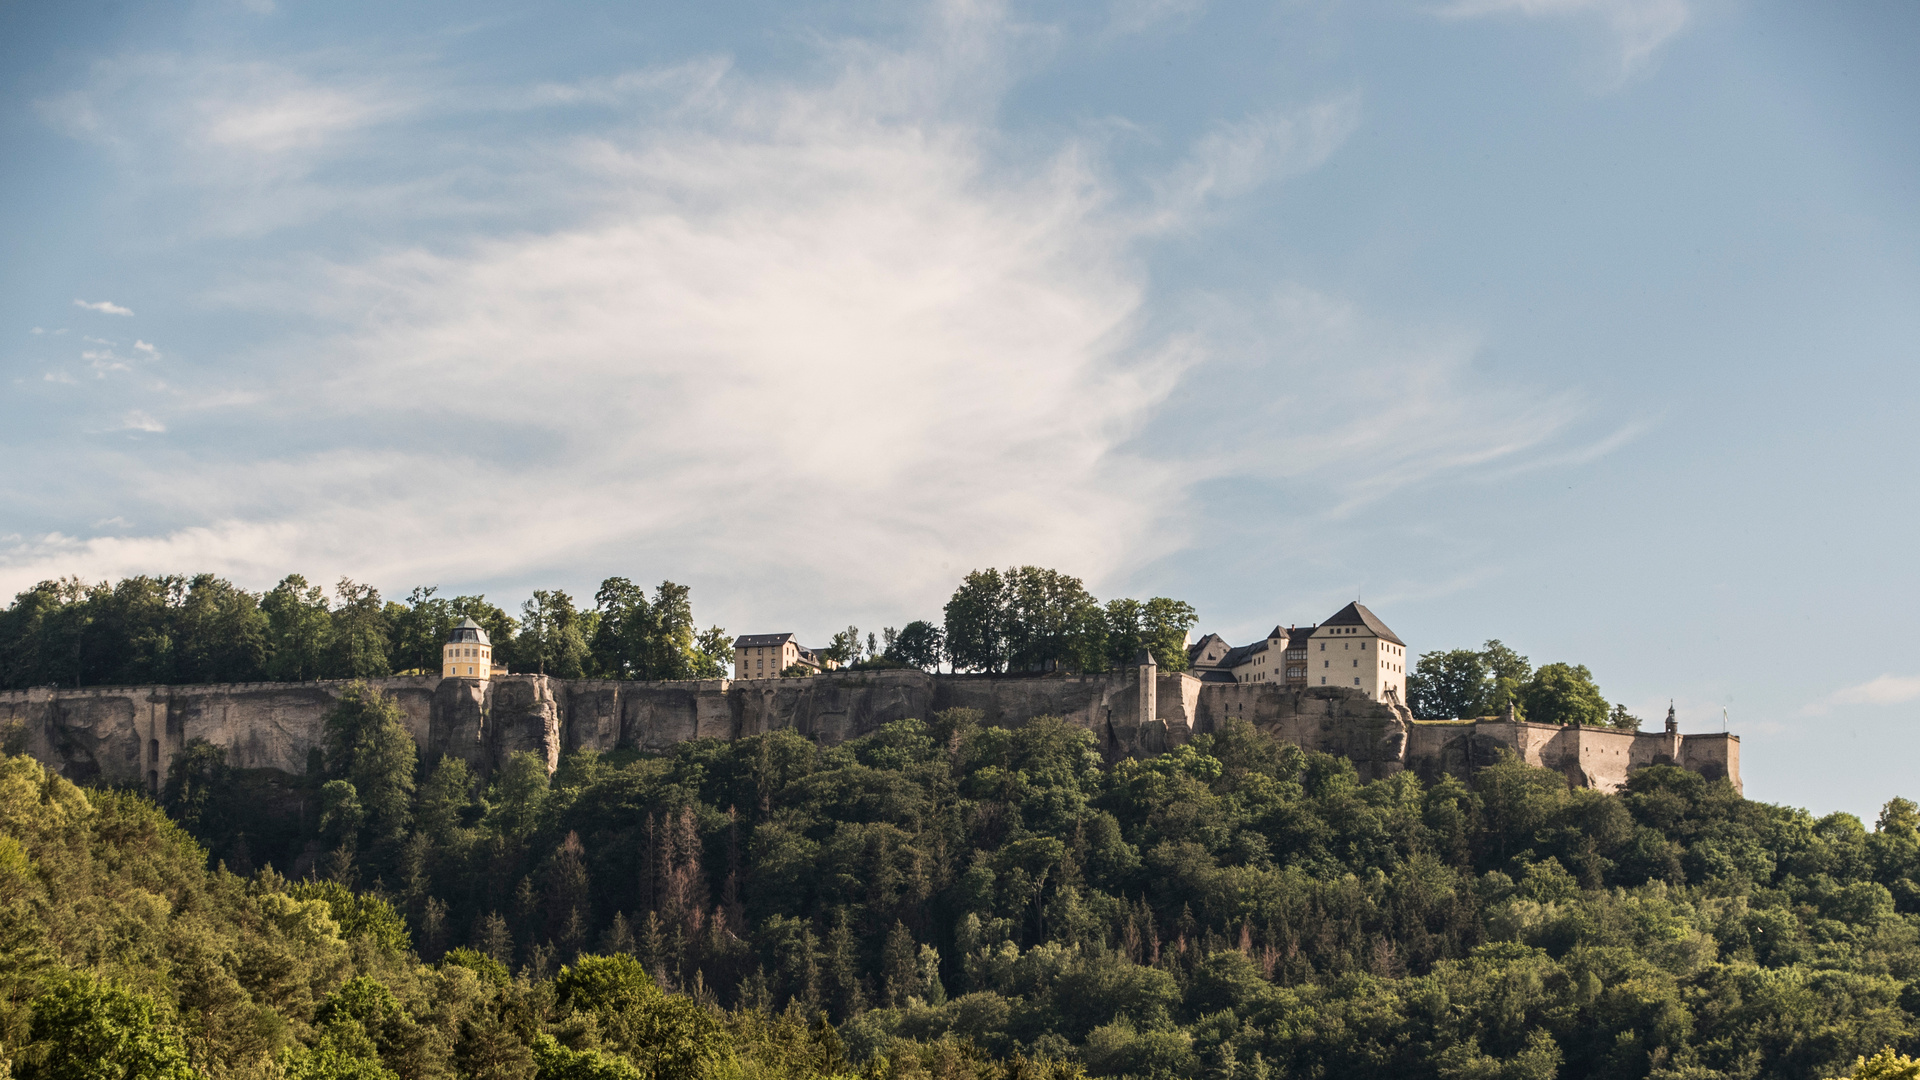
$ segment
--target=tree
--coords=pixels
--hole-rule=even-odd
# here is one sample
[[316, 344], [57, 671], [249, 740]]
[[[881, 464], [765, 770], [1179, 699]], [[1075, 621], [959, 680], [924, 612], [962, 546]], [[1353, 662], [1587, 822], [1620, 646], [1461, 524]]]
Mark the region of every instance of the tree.
[[938, 667], [943, 654], [944, 644], [942, 631], [938, 626], [922, 620], [911, 621], [895, 635], [886, 652], [886, 656], [922, 670], [932, 670]]
[[1024, 566], [1008, 570], [1003, 577], [1008, 603], [1005, 616], [1007, 665], [1010, 670], [1097, 670], [1104, 666], [1106, 629], [1101, 610], [1080, 579], [1044, 567]]
[[445, 598], [436, 597], [437, 586], [415, 587], [408, 596], [404, 610], [393, 620], [391, 654], [397, 668], [428, 673], [439, 672], [442, 660], [442, 648], [460, 617], [455, 615], [452, 602]]
[[153, 1000], [112, 983], [75, 976], [34, 999], [31, 1036], [43, 1053], [42, 1063], [22, 1069], [20, 1075], [27, 1080], [196, 1080], [196, 1073], [191, 1067], [179, 1036], [156, 1019]]
[[1186, 646], [1189, 633], [1198, 620], [1197, 611], [1187, 603], [1163, 597], [1156, 597], [1145, 602], [1122, 598], [1108, 601], [1103, 612], [1106, 631], [1106, 658], [1110, 669], [1130, 668], [1141, 649], [1146, 649], [1154, 656], [1156, 664], [1162, 671], [1184, 671], [1187, 665]]
[[328, 778], [350, 782], [365, 815], [365, 828], [372, 838], [397, 840], [411, 825], [417, 748], [404, 723], [404, 715], [392, 698], [361, 681], [345, 687], [339, 700], [323, 719], [325, 768]]
[[1610, 708], [1584, 665], [1574, 666], [1562, 663], [1544, 664], [1519, 690], [1519, 702], [1528, 720], [1540, 723], [1563, 725], [1609, 726]]
[[945, 606], [944, 636], [949, 659], [956, 670], [996, 672], [1005, 670], [1007, 662], [1007, 640], [1011, 603], [1010, 588], [996, 569], [989, 569], [970, 572]]
[[860, 632], [857, 627], [850, 625], [843, 631], [837, 632], [832, 636], [829, 645], [822, 650], [822, 657], [844, 667], [857, 663], [861, 659], [862, 649]]
[[263, 677], [267, 655], [268, 625], [257, 596], [209, 573], [192, 577], [174, 615], [175, 631], [174, 676], [183, 683], [250, 682]]
[[724, 678], [733, 657], [733, 637], [722, 627], [715, 624], [697, 635], [694, 651], [690, 658], [691, 676], [700, 679]]
[[327, 665], [334, 677], [361, 679], [387, 676], [392, 670], [389, 655], [390, 617], [377, 589], [342, 577], [335, 591], [339, 604], [332, 614], [332, 631]]
[[1515, 700], [1522, 686], [1530, 678], [1532, 670], [1529, 660], [1513, 651], [1496, 638], [1484, 643], [1481, 654], [1492, 683], [1490, 694], [1483, 706], [1487, 714], [1496, 714], [1505, 710], [1509, 702]]
[[263, 598], [262, 609], [267, 618], [268, 670], [270, 677], [282, 681], [301, 681], [319, 677], [331, 634], [331, 613], [324, 591], [298, 574], [290, 574]]
[[587, 642], [592, 628], [576, 609], [570, 596], [562, 591], [535, 590], [531, 599], [523, 603], [519, 635], [515, 652], [520, 663], [533, 666], [537, 672], [567, 678], [581, 677], [589, 657]]
[[1407, 679], [1409, 707], [1419, 719], [1472, 718], [1491, 714], [1495, 687], [1487, 657], [1480, 651], [1464, 649], [1424, 653]]
[[1846, 1075], [1834, 1080], [1920, 1080], [1920, 1061], [1898, 1054], [1889, 1046], [1870, 1058], [1862, 1056], [1856, 1059], [1852, 1068]]

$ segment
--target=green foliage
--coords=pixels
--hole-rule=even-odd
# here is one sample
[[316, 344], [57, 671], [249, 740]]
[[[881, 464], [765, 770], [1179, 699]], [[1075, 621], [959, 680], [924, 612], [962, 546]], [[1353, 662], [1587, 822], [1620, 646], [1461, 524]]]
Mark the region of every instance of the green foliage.
[[24, 1080], [193, 1080], [196, 1076], [178, 1034], [157, 1019], [152, 999], [111, 983], [74, 976], [34, 998], [28, 1062], [19, 1071]]
[[1563, 725], [1609, 726], [1610, 709], [1586, 667], [1554, 663], [1540, 667], [1519, 690], [1519, 699], [1524, 715], [1532, 722]]
[[395, 673], [438, 674], [445, 640], [461, 619], [472, 618], [488, 632], [496, 663], [566, 677], [697, 679], [722, 677], [731, 658], [731, 638], [718, 626], [697, 632], [687, 588], [663, 581], [651, 598], [625, 578], [609, 578], [600, 586], [594, 610], [580, 611], [565, 592], [538, 590], [522, 605], [525, 627], [482, 596], [440, 597], [432, 585], [414, 588], [404, 603], [384, 602], [377, 588], [342, 578], [331, 602], [325, 589], [294, 573], [263, 594], [253, 594], [209, 573], [192, 576], [132, 577], [92, 586], [75, 579], [42, 582], [19, 594], [0, 614], [0, 689], [45, 685], [81, 686], [376, 678]]
[[945, 654], [944, 633], [940, 627], [923, 620], [914, 620], [902, 628], [887, 648], [885, 655], [907, 665], [929, 671], [936, 668]]
[[324, 758], [327, 777], [350, 787], [337, 788], [328, 812], [335, 814], [336, 841], [355, 838], [363, 831], [369, 840], [393, 841], [404, 834], [411, 825], [417, 751], [397, 702], [376, 688], [356, 682], [343, 689], [338, 700], [323, 718]]
[[1051, 569], [1023, 565], [1003, 572], [991, 569], [969, 573], [946, 605], [944, 639], [947, 656], [957, 669], [991, 672], [1012, 671], [1099, 671], [1131, 664], [1140, 649], [1151, 649], [1160, 667], [1171, 671], [1184, 670], [1186, 636], [1198, 619], [1192, 606], [1166, 598], [1110, 601], [1103, 609], [1078, 579]]
[[1833, 1080], [1920, 1080], [1920, 1061], [1898, 1054], [1891, 1048], [1886, 1048], [1871, 1058], [1862, 1056], [1856, 1060], [1852, 1069], [1844, 1076]]
[[588, 653], [588, 640], [597, 630], [593, 613], [583, 614], [575, 609], [572, 599], [563, 591], [535, 590], [532, 597], [523, 604], [519, 635], [513, 654], [514, 662], [537, 672], [567, 678], [577, 678], [584, 674]]
[[1560, 725], [1606, 726], [1635, 731], [1642, 722], [1619, 705], [1609, 706], [1586, 667], [1559, 663], [1547, 664], [1535, 671], [1528, 660], [1497, 640], [1489, 640], [1481, 650], [1449, 650], [1423, 654], [1408, 678], [1409, 708], [1421, 719], [1470, 718], [1501, 714], [1512, 704], [1525, 720]]
[[[515, 754], [482, 785], [459, 760], [437, 762], [414, 789], [404, 835], [383, 840], [362, 825], [357, 878], [292, 883], [266, 868], [245, 879], [214, 868], [185, 831], [234, 830], [220, 787], [242, 782], [211, 747], [184, 754], [166, 796], [182, 826], [136, 795], [78, 789], [22, 757], [0, 758], [0, 1050], [20, 1076], [57, 1075], [54, 1046], [106, 1046], [75, 1067], [140, 1053], [157, 1076], [646, 1077], [650, 1080], [932, 1080], [1073, 1080], [1080, 1075], [1182, 1078], [1733, 1078], [1902, 1077], [1920, 1036], [1920, 807], [1891, 799], [1874, 825], [1743, 800], [1728, 784], [1664, 765], [1636, 772], [1618, 795], [1568, 787], [1562, 776], [1504, 757], [1468, 777], [1361, 779], [1351, 762], [1279, 744], [1239, 721], [1150, 759], [1104, 763], [1089, 732], [1051, 717], [1002, 728], [955, 709], [825, 747], [790, 731], [677, 744], [669, 753], [570, 754], [551, 778], [538, 755]], [[303, 786], [310, 830], [330, 828], [319, 796], [330, 790], [374, 816], [351, 761], [393, 717], [362, 696], [326, 764], [345, 775]]]

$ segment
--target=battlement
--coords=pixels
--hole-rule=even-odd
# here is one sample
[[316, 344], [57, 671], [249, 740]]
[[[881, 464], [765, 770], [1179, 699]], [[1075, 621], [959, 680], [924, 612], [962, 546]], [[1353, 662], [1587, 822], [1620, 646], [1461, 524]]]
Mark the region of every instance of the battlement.
[[[1740, 786], [1738, 738], [1729, 734], [1681, 735], [1544, 725], [1502, 720], [1435, 723], [1415, 722], [1404, 707], [1353, 688], [1210, 681], [1192, 673], [1151, 674], [1151, 702], [1139, 695], [1146, 668], [1099, 675], [934, 675], [911, 669], [832, 671], [800, 678], [642, 682], [508, 674], [488, 679], [418, 675], [367, 680], [393, 697], [424, 756], [460, 756], [484, 776], [516, 752], [534, 752], [555, 768], [562, 753], [583, 748], [661, 750], [695, 738], [737, 738], [788, 729], [829, 744], [864, 735], [889, 722], [956, 708], [978, 709], [987, 724], [1012, 726], [1042, 715], [1058, 716], [1091, 732], [1108, 760], [1162, 753], [1239, 718], [1280, 741], [1349, 758], [1367, 780], [1410, 769], [1432, 780], [1444, 773], [1464, 775], [1495, 760], [1502, 747], [1532, 764], [1561, 771], [1574, 785], [1614, 791], [1637, 768], [1669, 763]], [[71, 780], [141, 784], [157, 790], [174, 759], [193, 739], [224, 747], [233, 766], [303, 775], [322, 740], [322, 721], [348, 681], [32, 689], [0, 692], [0, 722], [14, 728], [30, 754]]]

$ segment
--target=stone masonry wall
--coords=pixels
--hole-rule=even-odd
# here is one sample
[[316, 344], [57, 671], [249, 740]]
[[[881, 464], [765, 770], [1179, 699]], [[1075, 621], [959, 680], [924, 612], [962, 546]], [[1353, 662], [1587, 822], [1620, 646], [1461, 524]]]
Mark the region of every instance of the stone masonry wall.
[[[1157, 677], [1154, 722], [1141, 723], [1136, 675], [949, 676], [894, 670], [836, 673], [799, 679], [624, 682], [514, 675], [485, 682], [429, 676], [370, 680], [396, 699], [425, 757], [459, 756], [484, 776], [516, 752], [532, 751], [554, 768], [563, 752], [586, 748], [660, 750], [697, 737], [735, 738], [788, 729], [830, 744], [868, 733], [886, 723], [958, 707], [977, 709], [988, 724], [1015, 725], [1039, 715], [1056, 715], [1091, 732], [1108, 760], [1163, 753], [1239, 717], [1278, 740], [1349, 758], [1366, 780], [1412, 768], [1424, 776], [1470, 773], [1505, 747], [1532, 763], [1563, 772], [1573, 784], [1613, 791], [1631, 770], [1666, 761], [1739, 784], [1738, 737], [1723, 734], [1676, 736], [1493, 721], [1461, 724], [1416, 723], [1405, 711], [1341, 687], [1287, 691], [1278, 684], [1206, 683], [1186, 673]], [[159, 786], [176, 754], [195, 738], [224, 747], [233, 766], [302, 775], [322, 740], [322, 720], [347, 683], [312, 683], [48, 689], [0, 692], [0, 719], [35, 757], [72, 779]]]

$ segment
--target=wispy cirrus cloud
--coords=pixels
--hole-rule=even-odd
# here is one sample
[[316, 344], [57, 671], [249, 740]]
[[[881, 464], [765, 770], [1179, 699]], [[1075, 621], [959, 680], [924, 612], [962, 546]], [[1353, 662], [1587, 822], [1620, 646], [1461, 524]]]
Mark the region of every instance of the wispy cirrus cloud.
[[[1247, 307], [1228, 297], [1157, 295], [1143, 249], [1230, 212], [1233, 199], [1320, 166], [1361, 121], [1357, 96], [1266, 109], [1213, 128], [1144, 200], [1130, 200], [1093, 148], [1072, 137], [1012, 149], [992, 121], [1011, 20], [954, 4], [906, 48], [833, 42], [840, 66], [818, 80], [757, 79], [726, 64], [684, 65], [489, 97], [501, 110], [650, 101], [465, 167], [568, 214], [538, 228], [473, 228], [343, 255], [301, 254], [255, 264], [208, 293], [212, 303], [301, 325], [179, 391], [168, 437], [114, 462], [111, 515], [142, 522], [146, 536], [43, 536], [0, 553], [0, 592], [46, 576], [208, 567], [259, 584], [291, 570], [403, 584], [620, 571], [725, 586], [719, 617], [732, 623], [922, 608], [973, 566], [1035, 561], [1073, 569], [1095, 584], [1177, 550], [1196, 532], [1194, 485], [1222, 478], [1294, 480], [1326, 491], [1320, 513], [1348, 513], [1426, 477], [1498, 463], [1554, 437], [1579, 407], [1572, 398], [1474, 382], [1470, 334], [1390, 327], [1354, 303], [1302, 286], [1278, 287]], [[306, 163], [385, 135], [404, 142], [451, 90], [416, 95], [412, 112], [357, 112], [353, 78], [334, 96], [315, 75], [286, 77], [304, 96], [258, 112], [195, 113], [204, 85], [171, 66], [155, 84], [179, 99], [129, 105], [134, 89], [90, 96], [91, 131], [131, 131], [126, 115], [183, 118], [213, 169], [238, 150]], [[369, 202], [350, 179], [302, 176], [309, 211], [363, 224]], [[1159, 430], [1185, 409], [1210, 410], [1204, 445]], [[378, 146], [359, 161], [374, 187], [399, 183]], [[192, 449], [191, 429], [217, 415], [224, 438]], [[1234, 393], [1238, 377], [1281, 393]]]
[[1871, 680], [1838, 690], [1802, 709], [1804, 715], [1825, 715], [1838, 705], [1863, 705], [1878, 706], [1904, 704], [1920, 698], [1920, 676], [1908, 676], [1884, 674]]
[[1539, 19], [1556, 18], [1583, 18], [1597, 20], [1605, 27], [1614, 42], [1616, 67], [1612, 77], [1614, 81], [1627, 78], [1644, 68], [1661, 46], [1684, 30], [1693, 18], [1689, 0], [1454, 0], [1438, 9], [1444, 17], [1462, 19], [1504, 16]]

